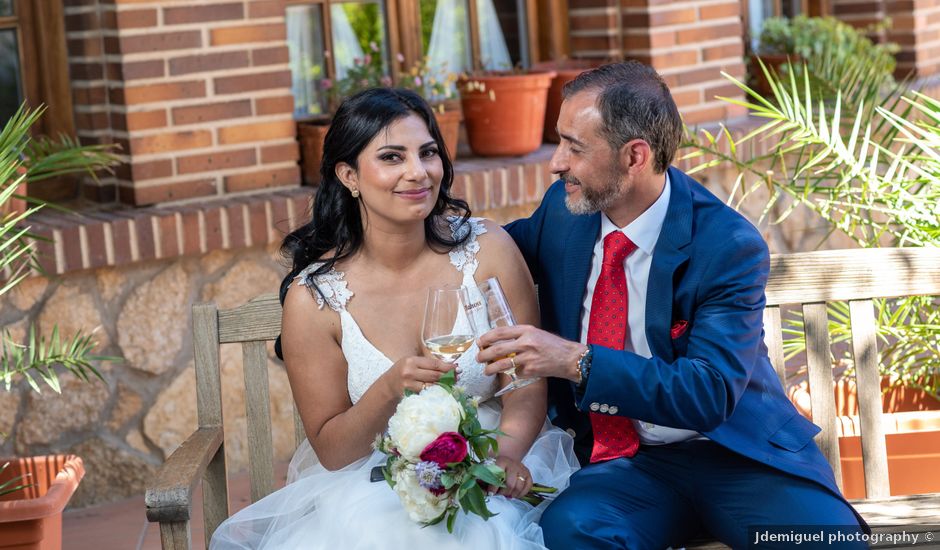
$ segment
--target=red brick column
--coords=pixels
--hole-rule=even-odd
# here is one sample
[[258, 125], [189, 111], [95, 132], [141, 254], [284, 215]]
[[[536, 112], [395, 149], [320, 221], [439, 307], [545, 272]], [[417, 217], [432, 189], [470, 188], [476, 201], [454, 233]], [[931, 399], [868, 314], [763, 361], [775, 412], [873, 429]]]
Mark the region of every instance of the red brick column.
[[886, 18], [891, 18], [891, 26], [883, 36], [872, 36], [873, 39], [897, 43], [901, 47], [896, 56], [897, 60], [896, 77], [903, 78], [912, 72], [917, 77], [926, 77], [940, 72], [940, 3], [936, 0], [833, 0], [833, 14], [838, 18], [857, 27], [864, 27], [882, 22]]
[[74, 66], [81, 64], [95, 67], [86, 80], [74, 79], [79, 134], [83, 140], [121, 143], [128, 162], [115, 177], [117, 199], [126, 204], [145, 205], [299, 185], [298, 155], [292, 109], [283, 2], [217, 0], [195, 4], [172, 0], [99, 0], [95, 5], [83, 0], [65, 0], [75, 4], [67, 8], [70, 53]]
[[742, 93], [719, 74], [724, 71], [740, 80], [745, 78], [743, 33], [739, 0], [708, 0], [686, 1], [648, 0], [607, 0], [569, 0], [572, 56], [602, 59], [619, 55], [649, 63], [661, 73], [669, 86], [685, 120], [690, 124], [722, 120], [744, 114], [742, 109], [718, 100], [716, 96], [742, 98]]
[[885, 12], [892, 18], [892, 25], [887, 34], [887, 39], [900, 45], [901, 50], [896, 56], [898, 61], [896, 75], [902, 77], [913, 71], [916, 76], [923, 77], [940, 72], [940, 3], [936, 0], [885, 0]]

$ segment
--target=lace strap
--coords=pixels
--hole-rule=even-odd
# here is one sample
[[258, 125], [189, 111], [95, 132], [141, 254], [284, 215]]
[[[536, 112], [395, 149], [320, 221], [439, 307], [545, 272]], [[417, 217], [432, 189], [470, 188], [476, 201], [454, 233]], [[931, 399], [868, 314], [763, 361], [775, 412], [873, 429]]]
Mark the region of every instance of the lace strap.
[[295, 278], [298, 284], [307, 288], [316, 300], [319, 308], [323, 308], [325, 301], [333, 311], [344, 311], [347, 304], [353, 293], [347, 287], [344, 273], [333, 269], [326, 273], [315, 275], [313, 274], [324, 262], [316, 262], [301, 271]]
[[481, 250], [477, 237], [487, 232], [486, 228], [481, 218], [469, 218], [466, 223], [461, 223], [461, 217], [450, 217], [449, 221], [454, 238], [458, 240], [469, 233], [467, 240], [461, 245], [453, 249], [449, 253], [451, 263], [460, 271], [466, 275], [473, 275], [478, 265], [476, 254]]

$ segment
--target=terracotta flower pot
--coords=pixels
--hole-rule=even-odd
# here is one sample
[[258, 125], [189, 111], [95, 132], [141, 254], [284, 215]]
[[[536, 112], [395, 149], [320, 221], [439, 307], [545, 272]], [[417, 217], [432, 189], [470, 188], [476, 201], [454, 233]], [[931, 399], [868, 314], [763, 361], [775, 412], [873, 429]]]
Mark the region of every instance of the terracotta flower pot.
[[778, 75], [781, 75], [781, 68], [787, 64], [788, 60], [791, 64], [796, 65], [802, 62], [800, 57], [796, 55], [776, 54], [762, 54], [750, 57], [750, 73], [753, 77], [754, 89], [764, 97], [771, 97], [773, 93], [768, 80], [758, 61], [758, 57], [769, 70]]
[[435, 110], [435, 117], [445, 143], [450, 160], [453, 162], [456, 158], [459, 135], [460, 123], [462, 116], [460, 110], [448, 110], [446, 109], [442, 112]]
[[544, 62], [533, 65], [533, 69], [540, 70], [552, 70], [556, 72], [548, 92], [543, 136], [544, 142], [559, 143], [559, 138], [556, 128], [561, 104], [563, 100], [562, 94], [563, 86], [586, 70], [591, 69], [594, 65], [586, 61], [567, 60], [559, 62]]
[[[940, 401], [921, 390], [900, 386], [891, 387], [888, 376], [882, 378], [883, 425], [885, 434], [891, 495], [905, 495], [938, 492], [940, 488], [940, 477], [928, 473], [940, 471]], [[834, 385], [843, 487], [843, 492], [847, 498], [865, 498], [865, 494], [860, 435], [861, 431], [855, 382], [853, 378], [839, 378]], [[800, 413], [811, 419], [810, 396], [806, 382], [789, 387], [788, 394]]]
[[307, 121], [298, 123], [298, 131], [300, 144], [302, 176], [305, 185], [315, 186], [320, 184], [320, 166], [322, 159], [325, 136], [330, 126], [329, 121], [321, 121]]
[[[47, 550], [60, 549], [62, 545], [62, 512], [85, 473], [81, 459], [73, 454], [10, 459], [10, 465], [0, 477], [1, 482], [15, 477], [30, 474], [21, 482], [32, 486], [0, 497], [0, 549], [5, 548], [20, 550]], [[0, 464], [7, 462], [3, 459]]]
[[471, 149], [477, 156], [521, 156], [535, 151], [541, 144], [544, 125], [548, 90], [556, 72], [534, 72], [526, 74], [501, 74], [463, 79], [459, 83], [464, 117]]

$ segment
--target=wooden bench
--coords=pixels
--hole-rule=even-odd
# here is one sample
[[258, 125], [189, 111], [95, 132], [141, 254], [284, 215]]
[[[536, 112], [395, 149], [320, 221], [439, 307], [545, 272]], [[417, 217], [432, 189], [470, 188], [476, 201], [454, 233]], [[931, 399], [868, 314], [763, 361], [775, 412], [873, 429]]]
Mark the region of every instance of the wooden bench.
[[[885, 437], [881, 422], [881, 402], [873, 299], [918, 295], [940, 296], [940, 249], [904, 249], [850, 250], [773, 255], [764, 322], [771, 361], [785, 386], [780, 306], [801, 306], [805, 320], [808, 371], [814, 421], [823, 428], [816, 440], [841, 482], [841, 476], [826, 302], [847, 300], [850, 304], [853, 351], [856, 365], [862, 448], [867, 498], [854, 504], [878, 532], [932, 532], [935, 541], [940, 540], [940, 494], [890, 497]], [[202, 482], [206, 544], [219, 524], [229, 515], [222, 421], [219, 344], [242, 344], [247, 406], [251, 500], [255, 502], [275, 489], [265, 344], [280, 333], [280, 306], [275, 295], [264, 295], [232, 310], [218, 310], [214, 304], [199, 304], [192, 307], [197, 387], [198, 429], [165, 462], [145, 496], [148, 520], [159, 523], [164, 549], [190, 549], [190, 522], [194, 490]], [[305, 434], [295, 413], [295, 438], [299, 444]], [[717, 544], [699, 543], [689, 548], [724, 548]]]

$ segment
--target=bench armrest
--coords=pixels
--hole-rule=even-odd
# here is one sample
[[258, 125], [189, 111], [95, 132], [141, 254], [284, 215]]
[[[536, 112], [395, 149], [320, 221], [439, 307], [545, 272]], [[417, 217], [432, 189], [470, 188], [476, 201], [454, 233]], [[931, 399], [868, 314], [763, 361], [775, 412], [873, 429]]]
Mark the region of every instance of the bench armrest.
[[172, 453], [158, 471], [154, 483], [146, 489], [145, 500], [147, 517], [150, 522], [182, 522], [190, 520], [193, 494], [209, 463], [218, 451], [223, 441], [223, 432], [221, 427], [212, 427], [198, 429]]

